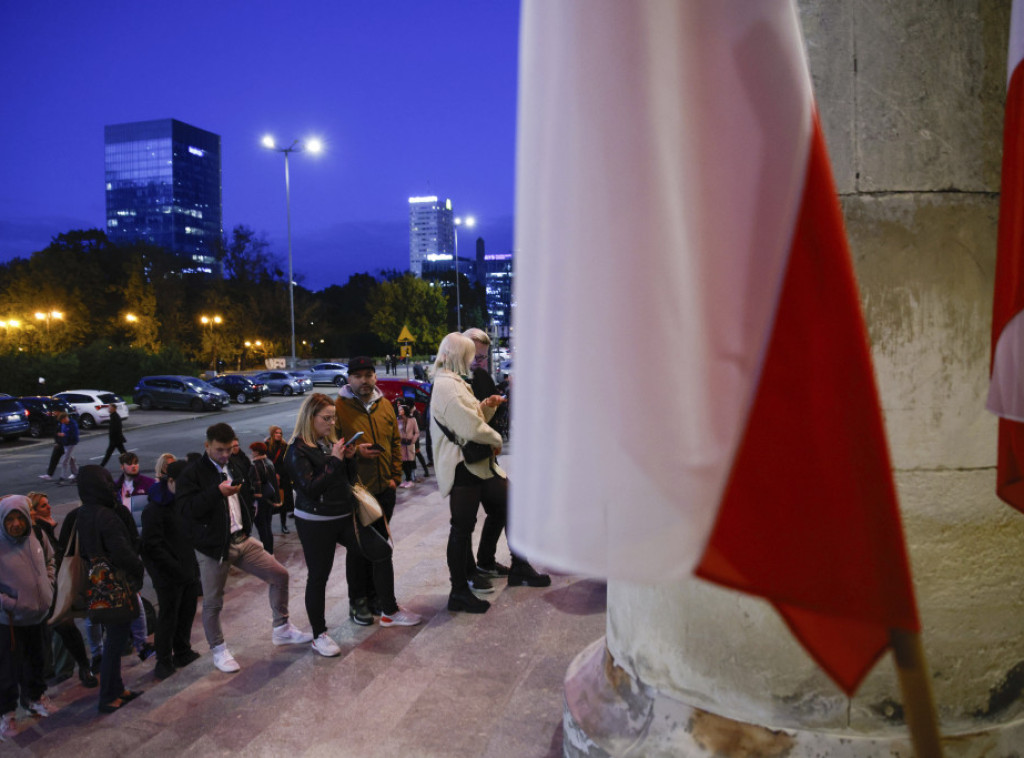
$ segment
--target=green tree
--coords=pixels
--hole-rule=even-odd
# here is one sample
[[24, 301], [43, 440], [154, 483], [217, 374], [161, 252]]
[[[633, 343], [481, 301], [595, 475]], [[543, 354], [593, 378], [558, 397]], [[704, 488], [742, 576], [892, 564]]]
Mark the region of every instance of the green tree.
[[418, 352], [432, 352], [448, 330], [446, 323], [446, 302], [440, 288], [416, 277], [409, 272], [400, 277], [380, 283], [371, 293], [367, 305], [370, 316], [370, 328], [386, 346], [395, 346], [402, 327], [407, 327], [417, 340], [413, 348]]

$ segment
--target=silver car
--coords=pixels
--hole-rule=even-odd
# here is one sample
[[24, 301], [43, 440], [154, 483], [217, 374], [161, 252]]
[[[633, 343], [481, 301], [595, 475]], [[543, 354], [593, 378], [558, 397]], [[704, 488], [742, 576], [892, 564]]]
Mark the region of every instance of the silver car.
[[295, 394], [303, 394], [305, 390], [298, 379], [285, 371], [272, 370], [263, 372], [251, 377], [252, 381], [265, 384], [273, 394], [280, 394], [285, 396], [289, 396]]
[[308, 372], [300, 371], [288, 371], [289, 374], [296, 378], [300, 385], [300, 393], [307, 391], [312, 391], [314, 386], [313, 382]]
[[309, 371], [311, 380], [315, 384], [333, 384], [339, 387], [347, 383], [348, 366], [346, 364], [329, 362], [315, 365]]

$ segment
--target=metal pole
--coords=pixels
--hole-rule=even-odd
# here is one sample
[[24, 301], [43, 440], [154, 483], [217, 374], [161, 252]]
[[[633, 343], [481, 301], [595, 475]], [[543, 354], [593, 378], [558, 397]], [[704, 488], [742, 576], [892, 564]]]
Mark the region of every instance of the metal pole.
[[288, 251], [289, 305], [290, 311], [291, 355], [289, 368], [293, 369], [297, 366], [295, 323], [294, 298], [293, 291], [293, 268], [290, 214], [290, 188], [289, 165], [288, 159], [290, 150], [283, 150], [285, 162], [286, 206]]
[[461, 333], [461, 309], [458, 261], [458, 224], [454, 224], [455, 251], [455, 281], [457, 301], [457, 331]]

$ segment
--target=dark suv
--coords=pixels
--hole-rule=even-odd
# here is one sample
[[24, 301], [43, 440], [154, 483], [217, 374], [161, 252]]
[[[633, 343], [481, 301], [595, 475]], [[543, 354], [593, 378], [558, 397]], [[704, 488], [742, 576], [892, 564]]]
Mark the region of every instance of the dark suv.
[[58, 398], [47, 396], [28, 396], [19, 398], [19, 402], [25, 407], [28, 412], [29, 425], [28, 434], [34, 438], [46, 436], [55, 436], [59, 425], [58, 420], [61, 413], [66, 413], [78, 423], [79, 415], [69, 404]]
[[250, 402], [258, 402], [264, 395], [269, 394], [269, 390], [264, 384], [255, 382], [247, 376], [236, 374], [220, 375], [208, 381], [210, 384], [227, 392], [233, 401], [239, 404]]
[[226, 392], [195, 377], [180, 375], [144, 376], [133, 390], [134, 400], [144, 411], [156, 408], [181, 408], [197, 412], [209, 409], [217, 410], [229, 404], [229, 397]]
[[29, 428], [28, 412], [18, 400], [8, 395], [0, 395], [0, 436], [6, 441], [11, 441], [28, 432]]

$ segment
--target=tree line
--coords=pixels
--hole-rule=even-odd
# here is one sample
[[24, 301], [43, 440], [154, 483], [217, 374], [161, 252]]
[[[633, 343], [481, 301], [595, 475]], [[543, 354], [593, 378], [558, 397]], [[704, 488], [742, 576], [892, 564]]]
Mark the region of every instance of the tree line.
[[[0, 391], [18, 395], [55, 392], [75, 385], [129, 393], [140, 376], [156, 373], [196, 374], [214, 367], [227, 371], [260, 368], [268, 357], [291, 355], [288, 278], [280, 259], [265, 240], [243, 225], [235, 227], [217, 251], [224, 276], [182, 272], [182, 257], [145, 243], [113, 244], [101, 230], [76, 230], [57, 235], [45, 249], [0, 265]], [[404, 325], [416, 336], [415, 352], [428, 354], [456, 324], [454, 277], [432, 285], [406, 272], [385, 270], [352, 275], [344, 285], [333, 285], [314, 293], [297, 276], [294, 291], [296, 350], [299, 359], [328, 360], [363, 354], [377, 356], [398, 352], [397, 337]], [[460, 275], [463, 324], [488, 324], [484, 289]]]

